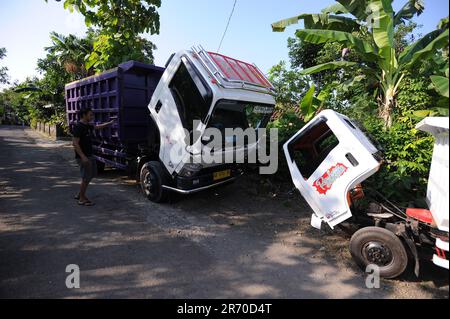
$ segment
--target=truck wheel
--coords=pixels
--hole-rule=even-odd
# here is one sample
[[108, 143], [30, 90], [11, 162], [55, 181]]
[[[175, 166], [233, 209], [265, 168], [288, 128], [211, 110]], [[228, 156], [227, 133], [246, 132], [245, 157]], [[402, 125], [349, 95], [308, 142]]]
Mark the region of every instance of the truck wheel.
[[406, 269], [408, 262], [408, 256], [405, 248], [402, 242], [395, 234], [390, 231], [380, 227], [365, 227], [354, 233], [350, 241], [350, 252], [355, 262], [364, 270], [365, 270], [368, 265], [373, 264], [379, 266], [380, 276], [384, 278], [393, 278], [402, 274]]
[[101, 162], [97, 160], [96, 162], [97, 172], [100, 174], [104, 172], [105, 168], [105, 163]]
[[140, 174], [140, 182], [142, 190], [145, 196], [150, 200], [157, 203], [163, 202], [167, 200], [168, 192], [162, 188], [162, 185], [167, 185], [167, 179], [162, 166], [159, 162], [152, 161], [143, 165]]

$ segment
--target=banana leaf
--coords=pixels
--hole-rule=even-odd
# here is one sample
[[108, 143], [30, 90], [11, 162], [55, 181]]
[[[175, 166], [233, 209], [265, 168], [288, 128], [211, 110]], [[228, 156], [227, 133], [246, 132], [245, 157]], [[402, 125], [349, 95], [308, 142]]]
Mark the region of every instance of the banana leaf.
[[358, 19], [362, 21], [367, 19], [368, 15], [368, 13], [366, 9], [371, 1], [372, 0], [335, 0], [339, 3], [350, 13], [356, 17]]
[[338, 14], [345, 14], [349, 13], [347, 9], [341, 4], [336, 2], [336, 3], [333, 4], [323, 9], [321, 12], [327, 14], [331, 13]]
[[313, 118], [316, 112], [319, 108], [321, 104], [321, 101], [315, 97], [314, 98], [315, 88], [314, 83], [307, 92], [301, 101], [300, 106], [301, 111], [304, 117], [304, 120], [307, 122]]
[[394, 27], [393, 16], [394, 12], [391, 4], [391, 0], [373, 0], [370, 4], [369, 8], [371, 9], [373, 37], [375, 43], [379, 49], [379, 54], [382, 58], [383, 69], [388, 70], [394, 70], [397, 66], [397, 61], [395, 57], [394, 42]]
[[298, 24], [300, 20], [304, 20], [304, 28], [307, 29], [335, 30], [339, 31], [352, 32], [359, 30], [360, 26], [354, 19], [347, 17], [336, 15], [331, 15], [323, 13], [319, 14], [303, 14], [290, 18], [279, 21], [272, 24], [272, 30], [275, 32], [284, 32], [286, 27], [294, 24]]
[[397, 25], [403, 23], [408, 20], [412, 19], [415, 15], [419, 16], [423, 11], [425, 9], [423, 0], [410, 0], [395, 14], [394, 19], [394, 24]]
[[447, 46], [449, 42], [449, 30], [448, 29], [444, 30], [435, 30], [429, 33], [423, 37], [419, 40], [407, 47], [401, 54], [399, 58], [400, 64], [408, 64], [409, 67], [413, 66], [416, 63], [423, 60], [428, 58], [434, 54], [438, 50]]
[[352, 67], [357, 65], [359, 64], [355, 62], [343, 61], [337, 61], [333, 62], [330, 62], [317, 65], [300, 71], [300, 74], [305, 75], [309, 75], [320, 72], [326, 70], [332, 70], [341, 68]]
[[350, 47], [356, 50], [361, 54], [365, 56], [368, 60], [373, 61], [378, 61], [379, 57], [376, 53], [376, 50], [369, 42], [356, 37], [349, 33], [340, 31], [324, 30], [319, 30], [313, 29], [311, 30], [297, 30], [296, 34], [300, 39], [310, 43], [317, 44], [322, 44], [328, 42], [338, 42], [343, 44], [347, 47]]
[[436, 90], [439, 94], [448, 98], [449, 98], [449, 78], [442, 76], [434, 75], [430, 77], [433, 84]]

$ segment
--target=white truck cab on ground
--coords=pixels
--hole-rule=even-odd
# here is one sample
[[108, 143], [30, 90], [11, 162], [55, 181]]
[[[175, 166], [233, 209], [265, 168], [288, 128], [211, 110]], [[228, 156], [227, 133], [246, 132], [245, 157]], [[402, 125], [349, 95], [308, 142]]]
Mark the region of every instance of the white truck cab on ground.
[[381, 153], [361, 129], [347, 117], [331, 110], [326, 110], [321, 112], [284, 144], [284, 151], [293, 182], [314, 212], [311, 224], [320, 229], [322, 222], [327, 223], [331, 228], [350, 220], [361, 228], [353, 234], [350, 243], [350, 251], [356, 263], [364, 269], [369, 265], [375, 265], [379, 267], [380, 276], [388, 278], [396, 277], [403, 273], [409, 261], [409, 255], [413, 256], [415, 263], [415, 273], [419, 276], [419, 258], [431, 260], [437, 265], [449, 269], [448, 254], [448, 215], [448, 179], [449, 171], [448, 118], [426, 118], [416, 128], [432, 133], [435, 137], [436, 142], [434, 150], [427, 195], [429, 209], [400, 207], [390, 201], [377, 191], [363, 188], [361, 183], [379, 170], [382, 160]]
[[312, 225], [320, 229], [321, 223], [325, 222], [332, 228], [351, 217], [352, 213], [347, 199], [349, 191], [376, 172], [380, 165], [380, 160], [377, 156], [378, 150], [357, 126], [347, 117], [331, 110], [324, 110], [308, 123], [297, 133], [285, 143], [284, 150], [288, 165], [294, 184], [313, 210]]
[[[169, 190], [181, 193], [190, 193], [231, 181], [241, 172], [235, 162], [224, 162], [226, 158], [244, 159], [257, 151], [258, 139], [237, 146], [232, 136], [226, 136], [226, 129], [254, 129], [265, 128], [273, 112], [275, 103], [273, 87], [260, 70], [254, 65], [216, 53], [208, 52], [200, 47], [175, 53], [167, 62], [166, 69], [152, 96], [149, 106], [150, 114], [157, 130], [159, 148], [158, 161], [152, 161], [142, 166], [140, 177], [142, 187], [148, 198], [155, 201], [162, 201]], [[214, 156], [223, 160], [213, 162], [204, 160], [205, 148], [211, 143], [211, 136], [206, 133], [208, 128], [214, 128], [222, 133], [223, 139], [220, 147], [214, 149]]]

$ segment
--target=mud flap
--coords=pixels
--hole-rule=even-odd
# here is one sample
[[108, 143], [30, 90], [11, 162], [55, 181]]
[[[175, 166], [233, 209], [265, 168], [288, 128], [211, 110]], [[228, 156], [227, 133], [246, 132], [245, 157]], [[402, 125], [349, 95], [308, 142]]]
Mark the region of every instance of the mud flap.
[[405, 231], [400, 234], [403, 239], [404, 239], [408, 246], [410, 250], [414, 257], [415, 261], [415, 265], [414, 272], [417, 278], [418, 277], [419, 277], [420, 268], [418, 252], [416, 246], [414, 242], [408, 235]]

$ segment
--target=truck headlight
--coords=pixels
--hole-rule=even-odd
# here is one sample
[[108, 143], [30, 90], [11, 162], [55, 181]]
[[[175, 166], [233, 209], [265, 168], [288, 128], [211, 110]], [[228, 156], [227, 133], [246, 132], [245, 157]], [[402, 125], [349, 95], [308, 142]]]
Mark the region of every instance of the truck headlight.
[[195, 176], [199, 171], [203, 168], [201, 164], [189, 163], [188, 163], [184, 165], [179, 174], [180, 176], [189, 177]]

